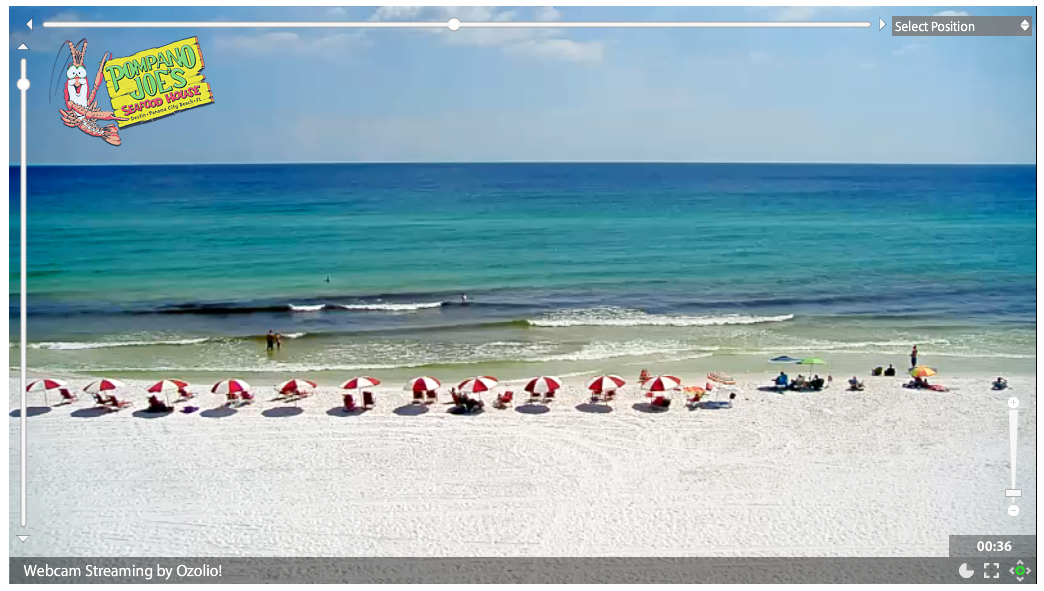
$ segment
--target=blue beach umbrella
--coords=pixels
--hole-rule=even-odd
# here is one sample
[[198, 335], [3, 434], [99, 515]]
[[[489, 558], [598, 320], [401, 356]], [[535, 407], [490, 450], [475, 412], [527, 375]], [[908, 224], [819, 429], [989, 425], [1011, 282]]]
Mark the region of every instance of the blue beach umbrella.
[[783, 355], [769, 360], [770, 363], [786, 363], [788, 364], [793, 363], [797, 363], [801, 360], [785, 355]]

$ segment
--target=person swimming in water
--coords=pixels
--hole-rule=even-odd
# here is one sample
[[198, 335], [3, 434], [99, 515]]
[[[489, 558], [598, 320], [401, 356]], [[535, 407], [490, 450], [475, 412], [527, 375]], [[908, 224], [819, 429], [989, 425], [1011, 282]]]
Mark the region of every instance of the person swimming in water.
[[466, 305], [467, 303], [467, 297], [466, 293], [462, 293], [461, 296], [461, 301], [462, 305]]

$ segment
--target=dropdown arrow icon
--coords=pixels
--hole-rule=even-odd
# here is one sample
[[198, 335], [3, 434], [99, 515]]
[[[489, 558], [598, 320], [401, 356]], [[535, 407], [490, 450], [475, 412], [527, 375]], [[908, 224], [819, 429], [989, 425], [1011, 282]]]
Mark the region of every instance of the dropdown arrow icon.
[[28, 535], [17, 535], [17, 536], [24, 544], [25, 540], [30, 536]]

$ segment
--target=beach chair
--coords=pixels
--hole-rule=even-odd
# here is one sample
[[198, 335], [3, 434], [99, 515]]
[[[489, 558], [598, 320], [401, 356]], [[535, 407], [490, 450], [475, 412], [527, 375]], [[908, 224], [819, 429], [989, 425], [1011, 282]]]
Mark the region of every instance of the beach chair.
[[187, 389], [178, 389], [179, 400], [185, 400], [189, 399], [194, 398], [195, 394]]
[[134, 404], [128, 400], [121, 400], [117, 399], [115, 395], [109, 396], [109, 403], [108, 405], [111, 409], [118, 410], [132, 406]]
[[592, 391], [590, 395], [590, 404], [596, 404], [601, 403], [603, 399], [603, 393], [598, 391]]
[[109, 407], [113, 405], [114, 398], [99, 393], [95, 393], [94, 396], [96, 406]]
[[538, 403], [543, 400], [543, 396], [540, 394], [535, 392], [531, 392], [528, 399], [528, 403]]
[[148, 412], [156, 413], [167, 412], [171, 412], [174, 410], [172, 406], [168, 406], [155, 395], [154, 395], [149, 398], [149, 403]]
[[543, 402], [546, 404], [554, 401], [555, 399], [556, 391], [554, 390], [550, 390], [544, 397]]
[[354, 398], [351, 394], [344, 394], [343, 399], [344, 403], [343, 408], [345, 412], [354, 412], [358, 408], [355, 403]]
[[65, 388], [61, 388], [59, 392], [62, 398], [63, 403], [71, 403], [77, 401], [78, 399], [77, 395], [73, 393], [69, 390]]
[[426, 393], [425, 404], [434, 404], [438, 402], [438, 396], [437, 391], [431, 390]]
[[375, 400], [374, 395], [371, 391], [363, 391], [363, 409], [370, 409], [374, 408], [375, 404]]
[[498, 395], [496, 401], [494, 402], [494, 406], [501, 409], [506, 408], [513, 405], [513, 391], [507, 391], [503, 393]]
[[650, 404], [654, 407], [663, 409], [667, 409], [670, 405], [671, 399], [661, 395], [654, 398]]
[[251, 404], [255, 399], [255, 395], [249, 392], [245, 391], [240, 394], [241, 405]]
[[226, 406], [233, 406], [238, 404], [239, 398], [238, 393], [234, 392], [229, 392], [226, 396]]
[[691, 397], [686, 400], [686, 405], [691, 409], [696, 408], [702, 397], [706, 393], [702, 393], [696, 390]]
[[616, 390], [611, 390], [603, 393], [603, 397], [604, 401], [607, 405], [615, 400], [616, 394]]
[[414, 391], [412, 394], [412, 399], [411, 404], [417, 405], [424, 403], [424, 392], [420, 391]]

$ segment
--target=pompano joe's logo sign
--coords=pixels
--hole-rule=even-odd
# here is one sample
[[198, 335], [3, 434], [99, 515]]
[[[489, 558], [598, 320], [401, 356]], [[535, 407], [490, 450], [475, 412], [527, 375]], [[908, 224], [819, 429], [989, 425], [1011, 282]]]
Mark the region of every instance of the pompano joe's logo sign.
[[110, 59], [104, 66], [105, 78], [114, 113], [120, 118], [117, 122], [120, 129], [172, 115], [178, 112], [213, 103], [214, 97], [209, 84], [202, 73], [204, 61], [197, 37], [192, 37], [163, 46], [142, 51], [128, 57]]

